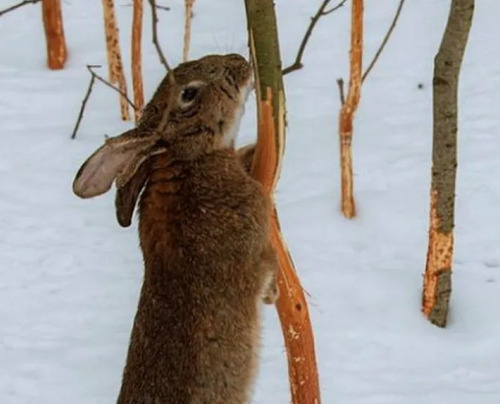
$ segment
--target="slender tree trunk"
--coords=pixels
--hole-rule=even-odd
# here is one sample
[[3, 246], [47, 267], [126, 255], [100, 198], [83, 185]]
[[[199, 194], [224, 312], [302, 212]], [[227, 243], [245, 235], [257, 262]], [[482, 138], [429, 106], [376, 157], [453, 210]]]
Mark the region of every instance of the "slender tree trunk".
[[132, 52], [131, 58], [132, 66], [132, 76], [134, 96], [134, 105], [136, 106], [135, 113], [135, 121], [137, 122], [140, 118], [141, 113], [144, 105], [144, 97], [142, 75], [142, 56], [141, 51], [142, 33], [143, 11], [143, 0], [134, 0], [133, 5], [132, 39], [132, 44], [131, 48]]
[[[281, 68], [281, 63], [274, 5], [272, 0], [245, 0], [248, 24], [250, 50], [255, 69], [259, 128], [257, 145], [251, 173], [263, 184], [265, 190], [272, 195], [278, 178], [285, 144], [285, 100]], [[276, 209], [274, 208], [272, 217], [270, 238], [278, 256], [280, 267], [278, 278], [280, 296], [277, 302], [277, 308], [284, 336], [287, 354], [290, 384], [293, 404], [320, 404], [319, 384], [315, 353], [314, 340], [307, 304], [303, 290], [281, 233]]]
[[453, 240], [455, 189], [457, 158], [457, 101], [459, 74], [472, 21], [475, 0], [452, 0], [449, 17], [439, 50], [434, 60], [433, 94], [433, 143], [431, 197], [429, 241], [425, 274], [424, 278], [422, 310], [431, 322], [441, 327], [446, 326], [451, 288], [451, 276], [453, 252]]
[[362, 76], [362, 58], [363, 36], [363, 0], [352, 0], [351, 17], [351, 39], [350, 62], [350, 76], [348, 93], [346, 99], [341, 108], [339, 116], [339, 130], [341, 173], [341, 211], [346, 218], [353, 218], [356, 214], [355, 203], [353, 193], [352, 141], [354, 115], [360, 99]]
[[[119, 41], [118, 29], [115, 16], [113, 0], [102, 0], [104, 15], [104, 21], [106, 40], [107, 52], [109, 71], [109, 81], [112, 83], [117, 83], [120, 90], [125, 94], [127, 94], [127, 87], [123, 69]], [[121, 115], [123, 120], [129, 120], [130, 118], [128, 104], [126, 98], [120, 95], [120, 103]]]
[[191, 39], [191, 29], [193, 14], [193, 7], [196, 0], [185, 0], [185, 27], [184, 31], [183, 54], [183, 62], [187, 61], [189, 57], [189, 51]]
[[43, 21], [46, 39], [47, 51], [47, 64], [49, 68], [54, 70], [63, 69], [67, 56], [67, 50], [64, 33], [62, 13], [60, 0], [42, 0], [42, 9]]

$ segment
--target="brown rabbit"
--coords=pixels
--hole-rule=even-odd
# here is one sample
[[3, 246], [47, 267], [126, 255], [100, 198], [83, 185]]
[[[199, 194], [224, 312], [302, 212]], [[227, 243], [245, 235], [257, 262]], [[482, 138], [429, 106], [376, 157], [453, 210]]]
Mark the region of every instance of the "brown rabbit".
[[[118, 220], [122, 226], [129, 226], [137, 199], [142, 192], [139, 204], [139, 232], [145, 267], [144, 279], [117, 404], [241, 404], [249, 402], [258, 362], [261, 300], [271, 304], [278, 296], [275, 277], [278, 263], [268, 238], [269, 202], [258, 183], [247, 174], [233, 145], [246, 98], [252, 86], [251, 67], [240, 55], [209, 56], [182, 64], [168, 74], [147, 106], [138, 127], [108, 140], [80, 168], [73, 185], [74, 193], [83, 198], [96, 196], [108, 191], [114, 181], [117, 187], [116, 206]], [[246, 148], [239, 154], [244, 163], [251, 157], [251, 149]]]

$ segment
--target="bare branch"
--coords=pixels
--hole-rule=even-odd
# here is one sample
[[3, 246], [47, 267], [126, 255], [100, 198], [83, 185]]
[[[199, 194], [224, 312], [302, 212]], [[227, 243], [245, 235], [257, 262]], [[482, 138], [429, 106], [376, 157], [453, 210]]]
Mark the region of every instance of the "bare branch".
[[75, 139], [78, 130], [89, 98], [96, 80], [100, 81], [117, 92], [124, 97], [130, 106], [137, 112], [137, 108], [127, 96], [126, 94], [122, 92], [119, 88], [113, 85], [93, 71], [94, 68], [101, 68], [101, 65], [86, 65], [87, 68], [91, 75], [91, 79], [86, 93], [83, 100], [76, 123], [71, 136], [71, 139]]
[[373, 59], [364, 73], [362, 77], [362, 83], [364, 81], [374, 66], [381, 54], [384, 48], [387, 43], [389, 38], [393, 31], [399, 18], [402, 8], [406, 0], [400, 0], [399, 4], [394, 17], [391, 24], [376, 53]]
[[5, 9], [0, 11], [0, 16], [2, 16], [7, 13], [15, 10], [23, 6], [31, 4], [35, 4], [41, 1], [42, 0], [24, 0], [24, 1], [9, 7]]
[[119, 93], [122, 97], [124, 97], [128, 104], [135, 110], [137, 110], [137, 108], [133, 102], [128, 98], [127, 94], [120, 90], [120, 89], [109, 82], [93, 71], [92, 69], [96, 68], [100, 68], [103, 66], [99, 65], [87, 65], [87, 68], [91, 74], [93, 76], [98, 80], [105, 84], [105, 85]]
[[345, 101], [344, 85], [344, 81], [343, 78], [339, 78], [336, 80], [339, 90], [339, 92], [341, 105], [344, 105]]
[[151, 7], [152, 15], [152, 40], [155, 47], [157, 51], [160, 61], [165, 67], [167, 71], [170, 71], [171, 69], [164, 55], [158, 40], [157, 29], [157, 24], [158, 22], [156, 0], [148, 0]]
[[327, 15], [337, 10], [343, 6], [348, 0], [342, 0], [338, 5], [334, 7], [330, 10], [326, 11], [325, 10], [331, 0], [324, 0], [316, 13], [312, 18], [300, 45], [298, 51], [295, 61], [289, 66], [282, 70], [282, 74], [285, 75], [293, 71], [301, 69], [303, 67], [302, 60], [303, 55], [307, 44], [309, 40], [314, 28], [318, 21], [322, 16]]
[[96, 77], [93, 73], [86, 93], [82, 102], [82, 103], [76, 123], [71, 136], [71, 139], [75, 139], [78, 130], [81, 122], [86, 105], [91, 93]]
[[321, 15], [325, 16], [331, 13], [332, 13], [340, 8], [344, 5], [347, 0], [346, 1], [342, 1], [331, 9], [327, 11], [323, 11]]

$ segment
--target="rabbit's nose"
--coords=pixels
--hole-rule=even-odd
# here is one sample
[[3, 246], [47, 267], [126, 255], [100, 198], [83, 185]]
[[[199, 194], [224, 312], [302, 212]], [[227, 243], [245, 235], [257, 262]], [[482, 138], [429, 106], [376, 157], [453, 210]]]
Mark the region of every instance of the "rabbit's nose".
[[244, 57], [239, 54], [235, 53], [231, 53], [233, 54], [229, 54], [226, 56], [230, 61], [235, 62], [240, 62], [248, 63]]

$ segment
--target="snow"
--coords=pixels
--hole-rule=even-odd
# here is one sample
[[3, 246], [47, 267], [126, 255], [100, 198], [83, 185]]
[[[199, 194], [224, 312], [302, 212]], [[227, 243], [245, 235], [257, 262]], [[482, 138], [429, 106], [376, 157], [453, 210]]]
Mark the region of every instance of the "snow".
[[[500, 68], [498, 49], [500, 2], [493, 0], [478, 1], [461, 77], [455, 257], [450, 322], [446, 329], [435, 328], [420, 314], [420, 294], [427, 244], [432, 122], [432, 64], [447, 17], [449, 1], [420, 0], [407, 2], [395, 31], [383, 55], [363, 87], [361, 103], [355, 119], [354, 149], [355, 193], [359, 215], [354, 221], [343, 219], [339, 212], [339, 180], [337, 123], [339, 100], [335, 79], [347, 75], [349, 6], [320, 20], [304, 56], [305, 68], [286, 77], [288, 124], [286, 157], [276, 197], [284, 233], [309, 299], [315, 333], [323, 402], [342, 404], [432, 404], [442, 402], [460, 404], [496, 404], [500, 402], [500, 184], [499, 140]], [[0, 402], [6, 404], [110, 403], [116, 400], [142, 275], [142, 263], [135, 224], [127, 230], [116, 224], [112, 193], [86, 202], [73, 196], [70, 183], [83, 160], [102, 143], [104, 134], [115, 135], [132, 125], [120, 120], [117, 96], [101, 84], [95, 87], [76, 140], [69, 139], [89, 78], [85, 63], [106, 65], [101, 3], [66, 0], [62, 3], [70, 57], [64, 71], [50, 71], [45, 68], [45, 47], [38, 6], [27, 6], [2, 17], [0, 27], [0, 229]], [[208, 53], [247, 52], [243, 4], [230, 0], [196, 2], [191, 56], [195, 58]], [[287, 403], [289, 399], [286, 361], [280, 327], [274, 310], [266, 307], [261, 368], [253, 403]], [[278, 0], [277, 4], [283, 63], [290, 64], [317, 2]], [[398, 1], [365, 2], [365, 66], [372, 57], [391, 20]], [[183, 2], [170, 2], [171, 11], [158, 10], [163, 48], [172, 65], [180, 61], [183, 31]], [[150, 42], [150, 13], [145, 3], [144, 73], [146, 96], [150, 96], [165, 72]], [[129, 1], [115, 1], [125, 68], [130, 73], [129, 43], [132, 12]], [[255, 107], [251, 96], [240, 130], [241, 144], [251, 141], [255, 132]], [[9, 0], [1, 8], [16, 2]]]

